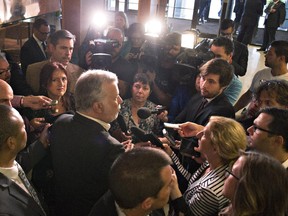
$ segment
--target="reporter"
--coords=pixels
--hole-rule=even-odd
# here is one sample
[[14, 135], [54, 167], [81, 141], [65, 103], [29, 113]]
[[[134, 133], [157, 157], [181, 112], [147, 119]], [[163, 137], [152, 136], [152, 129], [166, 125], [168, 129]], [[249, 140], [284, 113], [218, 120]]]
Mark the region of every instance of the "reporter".
[[232, 168], [227, 170], [228, 177], [225, 181], [223, 192], [223, 195], [231, 201], [231, 205], [226, 208], [218, 215], [225, 216], [236, 216], [245, 215], [264, 216], [269, 215], [278, 216], [287, 215], [288, 203], [288, 199], [287, 195], [288, 191], [288, 179], [287, 172], [281, 164], [273, 158], [266, 155], [254, 152], [243, 152]]
[[[228, 199], [222, 195], [222, 191], [224, 184], [225, 178], [224, 174], [226, 169], [232, 165], [237, 159], [239, 154], [239, 150], [245, 150], [246, 146], [246, 135], [244, 130], [240, 124], [234, 120], [224, 117], [212, 116], [208, 124], [205, 126], [203, 130], [197, 133], [197, 137], [199, 140], [199, 146], [196, 150], [200, 152], [202, 156], [206, 160], [196, 172], [192, 174], [184, 169], [176, 155], [172, 151], [171, 153], [166, 145], [165, 151], [169, 153], [176, 168], [189, 182], [188, 187], [183, 196], [193, 215], [215, 215], [228, 203]], [[178, 199], [183, 195], [178, 191], [173, 198]], [[198, 131], [197, 125], [190, 124], [192, 131], [196, 128]], [[182, 131], [189, 125], [186, 122], [186, 125], [182, 126]], [[188, 134], [185, 130], [184, 131], [183, 135]]]
[[[129, 132], [132, 126], [138, 127], [142, 129], [147, 133], [153, 133], [157, 135], [161, 135], [161, 121], [167, 121], [167, 111], [162, 112], [158, 116], [157, 114], [153, 114], [146, 119], [140, 119], [137, 114], [138, 109], [142, 107], [146, 107], [152, 110], [156, 110], [157, 105], [148, 100], [148, 98], [151, 92], [151, 84], [146, 74], [142, 73], [139, 73], [135, 75], [131, 91], [132, 96], [128, 99], [124, 100], [121, 106], [120, 114], [123, 116], [125, 123]], [[110, 130], [111, 134], [113, 134], [120, 142], [123, 139], [115, 134], [120, 130], [119, 124], [115, 121], [114, 121]], [[135, 141], [135, 136], [134, 139]]]

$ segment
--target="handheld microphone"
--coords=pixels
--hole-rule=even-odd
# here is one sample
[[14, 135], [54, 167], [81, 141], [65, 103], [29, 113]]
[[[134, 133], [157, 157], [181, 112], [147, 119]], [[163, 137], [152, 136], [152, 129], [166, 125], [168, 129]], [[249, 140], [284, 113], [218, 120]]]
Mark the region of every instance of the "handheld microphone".
[[132, 128], [131, 126], [131, 131], [133, 135], [137, 137], [140, 141], [145, 142], [149, 141], [154, 145], [163, 149], [164, 149], [163, 145], [162, 143], [154, 133], [149, 134], [145, 134], [145, 131], [137, 127], [133, 126]]
[[152, 115], [153, 114], [159, 114], [165, 110], [167, 108], [160, 105], [159, 104], [156, 108], [156, 110], [150, 110], [150, 109], [146, 107], [142, 107], [138, 109], [137, 113], [138, 117], [142, 119], [146, 119]]
[[122, 116], [119, 112], [117, 119], [117, 121], [122, 132], [124, 132], [127, 136], [127, 133], [128, 129], [124, 120], [123, 115]]

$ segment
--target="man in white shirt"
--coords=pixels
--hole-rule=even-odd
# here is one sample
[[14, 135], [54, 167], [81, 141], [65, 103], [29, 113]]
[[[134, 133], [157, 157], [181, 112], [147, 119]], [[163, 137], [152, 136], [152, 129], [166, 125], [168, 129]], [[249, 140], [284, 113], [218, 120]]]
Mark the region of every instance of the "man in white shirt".
[[248, 105], [251, 102], [253, 93], [255, 93], [255, 90], [260, 86], [261, 82], [274, 79], [283, 80], [281, 79], [286, 80], [288, 81], [288, 72], [287, 68], [288, 56], [288, 41], [279, 41], [281, 40], [272, 42], [265, 57], [265, 66], [270, 67], [259, 71], [254, 75], [250, 88], [241, 96], [234, 106], [235, 112], [236, 112]]
[[27, 139], [24, 122], [20, 114], [13, 108], [9, 106], [0, 104], [0, 179], [0, 214], [11, 215], [36, 216], [37, 215], [45, 216], [46, 214], [38, 197], [36, 192], [29, 182], [22, 168], [15, 160], [18, 153], [25, 148]]

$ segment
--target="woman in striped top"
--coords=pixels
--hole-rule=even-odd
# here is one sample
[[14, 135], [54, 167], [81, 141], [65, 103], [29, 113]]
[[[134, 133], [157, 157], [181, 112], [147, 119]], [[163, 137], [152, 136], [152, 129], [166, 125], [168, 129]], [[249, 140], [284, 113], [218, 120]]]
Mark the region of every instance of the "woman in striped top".
[[233, 164], [237, 159], [239, 155], [239, 150], [245, 150], [246, 146], [246, 135], [242, 126], [234, 120], [229, 118], [213, 116], [205, 127], [190, 122], [180, 125], [180, 135], [187, 136], [193, 136], [198, 130], [202, 129], [197, 135], [199, 146], [195, 149], [201, 153], [201, 157], [206, 160], [194, 174], [190, 174], [181, 164], [178, 158], [166, 144], [165, 146], [165, 150], [171, 157], [176, 167], [189, 183], [183, 197], [177, 185], [174, 185], [171, 195], [172, 201], [184, 199], [189, 209], [180, 209], [179, 211], [184, 212], [188, 215], [203, 215], [207, 216], [212, 215], [217, 215], [220, 210], [228, 203], [228, 199], [223, 196], [222, 194], [225, 178], [225, 170]]

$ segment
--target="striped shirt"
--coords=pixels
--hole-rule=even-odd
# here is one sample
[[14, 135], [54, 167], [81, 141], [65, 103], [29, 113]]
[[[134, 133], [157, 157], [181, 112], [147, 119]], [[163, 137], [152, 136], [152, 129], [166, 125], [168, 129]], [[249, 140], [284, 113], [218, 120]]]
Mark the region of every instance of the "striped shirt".
[[193, 215], [202, 216], [208, 216], [217, 215], [220, 210], [226, 206], [229, 200], [222, 195], [222, 191], [224, 186], [225, 176], [225, 169], [228, 168], [228, 165], [224, 165], [210, 171], [206, 175], [202, 175], [209, 166], [208, 162], [203, 163], [199, 169], [192, 175], [183, 167], [179, 160], [177, 156], [173, 152], [172, 159], [178, 170], [186, 179], [189, 183], [188, 187], [186, 191], [183, 196], [186, 202], [189, 206]]

